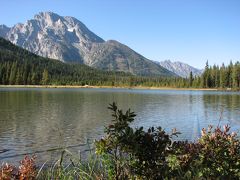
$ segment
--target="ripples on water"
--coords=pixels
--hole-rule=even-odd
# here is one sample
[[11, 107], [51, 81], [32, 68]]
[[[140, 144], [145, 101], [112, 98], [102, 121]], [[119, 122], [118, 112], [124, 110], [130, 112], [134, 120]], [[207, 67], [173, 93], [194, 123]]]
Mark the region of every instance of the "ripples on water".
[[221, 124], [230, 124], [233, 130], [238, 131], [240, 128], [240, 93], [234, 92], [191, 91], [165, 90], [139, 90], [117, 89], [31, 89], [4, 88], [0, 90], [0, 153], [2, 149], [9, 150], [0, 154], [0, 161], [12, 161], [23, 157], [21, 156], [13, 157], [18, 154], [22, 154], [31, 153], [39, 151], [38, 158], [39, 162], [51, 161], [56, 158], [56, 151], [44, 153], [40, 152], [45, 150], [71, 146], [70, 150], [76, 152], [80, 149], [84, 150], [85, 146], [78, 146], [87, 142], [87, 139], [93, 140], [102, 136], [104, 128], [111, 120], [111, 113], [107, 108], [108, 104], [114, 101], [118, 104], [119, 108], [126, 109], [131, 108], [137, 115], [136, 119], [132, 126], [142, 126], [146, 127], [155, 126], [162, 126], [166, 131], [171, 132], [171, 129], [176, 128], [182, 133], [178, 139], [196, 140], [199, 136], [200, 130], [210, 124], [217, 125], [221, 119]]

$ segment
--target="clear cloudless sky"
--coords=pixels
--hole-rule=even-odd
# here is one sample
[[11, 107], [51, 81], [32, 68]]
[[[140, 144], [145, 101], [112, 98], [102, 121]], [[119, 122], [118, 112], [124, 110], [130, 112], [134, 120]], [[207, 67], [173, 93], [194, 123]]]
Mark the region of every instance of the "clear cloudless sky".
[[231, 59], [233, 62], [240, 61], [240, 0], [122, 0], [118, 1], [110, 0], [18, 0], [1, 0], [0, 5], [1, 9], [0, 14], [0, 24], [11, 26], [19, 22], [25, 22], [39, 12], [46, 11], [51, 11], [63, 16], [71, 16], [75, 17], [81, 21], [91, 30], [105, 40], [114, 39], [127, 45], [144, 56], [152, 60], [160, 61], [168, 59], [175, 61], [182, 61], [198, 68], [204, 68], [207, 59], [210, 65], [217, 64], [221, 65], [223, 61], [227, 65]]

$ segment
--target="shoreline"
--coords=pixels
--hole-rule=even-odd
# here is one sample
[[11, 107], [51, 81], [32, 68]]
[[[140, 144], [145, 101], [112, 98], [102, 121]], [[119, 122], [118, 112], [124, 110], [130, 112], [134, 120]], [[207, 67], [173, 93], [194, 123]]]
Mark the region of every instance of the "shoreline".
[[103, 89], [105, 88], [110, 89], [138, 89], [155, 90], [184, 90], [201, 91], [234, 91], [232, 90], [223, 89], [211, 88], [181, 88], [163, 87], [156, 87], [138, 86], [132, 86], [134, 87], [126, 86], [91, 86], [87, 85], [83, 86], [77, 85], [0, 85], [0, 88], [86, 88]]

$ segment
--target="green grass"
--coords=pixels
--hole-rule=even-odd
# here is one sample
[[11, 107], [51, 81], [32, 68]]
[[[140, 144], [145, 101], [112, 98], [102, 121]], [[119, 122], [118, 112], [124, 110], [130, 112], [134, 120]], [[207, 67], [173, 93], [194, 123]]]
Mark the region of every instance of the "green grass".
[[[101, 179], [105, 178], [108, 179], [104, 170], [100, 156], [97, 156], [91, 152], [89, 154], [87, 159], [82, 161], [81, 157], [78, 157], [74, 155], [69, 151], [65, 149], [62, 153], [60, 158], [50, 167], [43, 167], [46, 165], [44, 165], [39, 169], [38, 174], [36, 178], [39, 179], [44, 179], [48, 180], [57, 179], [67, 180], [76, 179], [82, 180], [97, 179]], [[64, 158], [67, 157], [69, 162], [71, 163], [63, 165], [67, 159]]]

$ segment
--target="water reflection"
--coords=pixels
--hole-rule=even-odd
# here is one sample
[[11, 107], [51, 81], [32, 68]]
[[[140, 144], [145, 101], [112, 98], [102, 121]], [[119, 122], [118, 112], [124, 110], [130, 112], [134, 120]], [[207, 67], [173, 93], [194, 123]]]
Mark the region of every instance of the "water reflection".
[[223, 125], [224, 124], [230, 124], [235, 131], [239, 130], [240, 126], [240, 99], [240, 95], [235, 93], [221, 93], [217, 94], [207, 94], [203, 96], [203, 100], [204, 104], [206, 124], [208, 124], [214, 122], [214, 124], [218, 124], [219, 123]]
[[[153, 126], [161, 126], [170, 132], [174, 127], [183, 133], [179, 139], [184, 139], [195, 140], [199, 135], [201, 128], [205, 127], [209, 124], [217, 125], [221, 117], [221, 123], [230, 123], [234, 130], [238, 130], [240, 125], [239, 115], [240, 111], [240, 97], [239, 93], [232, 93], [197, 91], [147, 90], [111, 89], [0, 89], [0, 150], [5, 149], [10, 150], [0, 154], [0, 161], [9, 161], [16, 160], [18, 157], [11, 158], [11, 156], [59, 147], [72, 146], [86, 143], [88, 139], [93, 140], [103, 135], [104, 125], [107, 125], [111, 119], [110, 113], [107, 109], [108, 104], [114, 101], [124, 110], [130, 108], [137, 113], [137, 119], [131, 126], [142, 126], [146, 127]], [[52, 160], [56, 158], [57, 152], [40, 153], [39, 161]], [[70, 150], [76, 151], [80, 148], [87, 148], [83, 146], [76, 146]]]

